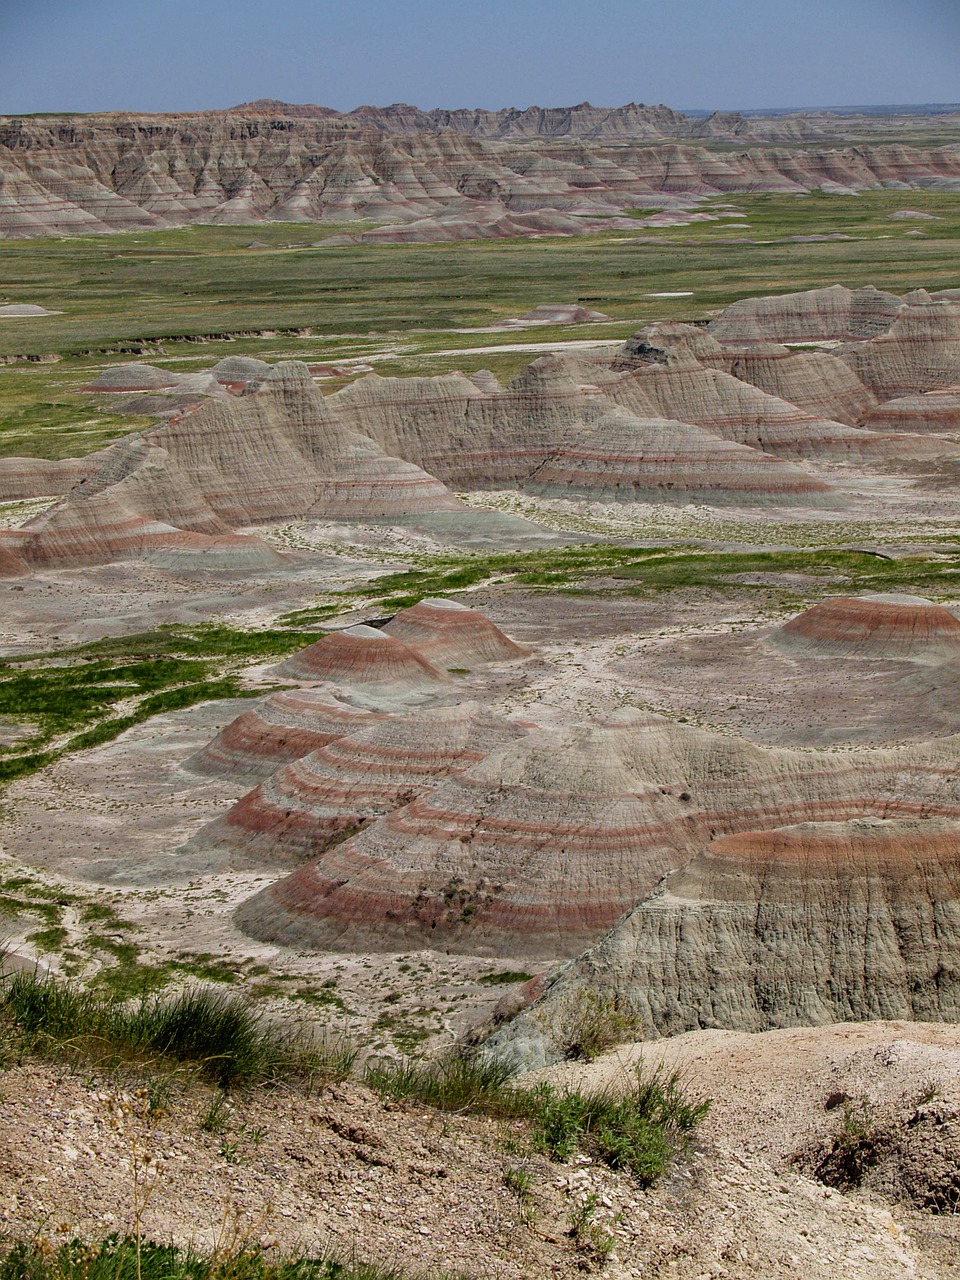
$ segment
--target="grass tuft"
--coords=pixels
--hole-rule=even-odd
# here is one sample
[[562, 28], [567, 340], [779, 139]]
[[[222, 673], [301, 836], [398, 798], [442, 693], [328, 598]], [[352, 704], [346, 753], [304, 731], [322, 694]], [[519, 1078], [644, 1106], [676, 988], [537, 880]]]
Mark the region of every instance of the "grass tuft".
[[511, 1071], [504, 1063], [473, 1055], [452, 1054], [429, 1064], [405, 1062], [375, 1065], [367, 1070], [366, 1081], [374, 1090], [394, 1100], [411, 1101], [446, 1112], [481, 1114], [504, 1119], [521, 1119], [529, 1123], [533, 1147], [554, 1160], [565, 1161], [584, 1150], [614, 1168], [627, 1170], [646, 1186], [661, 1177], [674, 1155], [685, 1149], [692, 1133], [710, 1109], [707, 1101], [691, 1101], [677, 1073], [646, 1072], [639, 1066], [627, 1092], [559, 1090], [546, 1082], [529, 1089], [511, 1083]]
[[170, 997], [145, 997], [133, 1005], [112, 994], [102, 995], [57, 979], [21, 973], [9, 977], [0, 999], [0, 1011], [24, 1041], [24, 1047], [47, 1055], [62, 1056], [65, 1050], [85, 1059], [158, 1059], [191, 1066], [223, 1088], [295, 1078], [343, 1079], [351, 1071], [356, 1054], [350, 1045], [338, 1041], [317, 1045], [301, 1033], [286, 1031], [267, 1022], [239, 997], [199, 988]]
[[[74, 1238], [56, 1248], [44, 1237], [14, 1245], [0, 1254], [0, 1280], [427, 1280], [391, 1266], [349, 1260], [332, 1255], [325, 1257], [293, 1256], [274, 1258], [253, 1247], [240, 1247], [205, 1253], [114, 1234], [93, 1246]], [[430, 1280], [456, 1280], [452, 1274], [435, 1274]]]

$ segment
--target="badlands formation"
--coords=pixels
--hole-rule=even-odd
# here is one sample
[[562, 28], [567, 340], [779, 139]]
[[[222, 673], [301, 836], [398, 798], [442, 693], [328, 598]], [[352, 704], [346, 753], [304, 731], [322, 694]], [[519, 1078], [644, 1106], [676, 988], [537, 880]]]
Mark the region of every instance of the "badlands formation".
[[[0, 572], [11, 574], [44, 567], [89, 565], [140, 556], [241, 569], [268, 569], [282, 558], [254, 529], [286, 521], [369, 521], [504, 533], [505, 518], [468, 509], [459, 493], [511, 488], [532, 496], [606, 502], [664, 501], [831, 509], [845, 504], [860, 477], [910, 476], [916, 492], [935, 485], [960, 456], [942, 398], [960, 383], [960, 302], [918, 290], [903, 299], [874, 289], [833, 288], [733, 304], [707, 325], [656, 324], [640, 331], [611, 356], [560, 353], [535, 360], [504, 388], [488, 377], [386, 378], [370, 374], [325, 398], [304, 363], [225, 360], [204, 375], [181, 375], [135, 363], [110, 370], [93, 385], [110, 399], [137, 391], [159, 397], [159, 423], [86, 458], [55, 463], [25, 458], [0, 459], [0, 490], [8, 501], [59, 488], [64, 498], [18, 529], [0, 533]], [[933, 419], [912, 418], [913, 431], [887, 431], [883, 414], [906, 395], [937, 402]], [[830, 350], [790, 350], [818, 331]]]
[[[89, 393], [154, 423], [83, 458], [0, 458], [0, 499], [24, 511], [0, 532], [0, 617], [21, 678], [101, 664], [123, 734], [62, 736], [3, 792], [3, 852], [54, 888], [66, 881], [127, 921], [128, 933], [97, 932], [98, 966], [132, 946], [141, 968], [235, 982], [285, 1016], [295, 1008], [357, 1033], [375, 1053], [406, 1054], [460, 1040], [562, 1084], [598, 1015], [666, 1066], [691, 1064], [724, 1092], [699, 1169], [711, 1171], [711, 1226], [679, 1172], [645, 1229], [637, 1201], [623, 1210], [663, 1277], [704, 1275], [704, 1239], [723, 1236], [724, 1275], [836, 1275], [940, 1277], [887, 1208], [828, 1199], [832, 1094], [844, 1104], [876, 1087], [897, 1134], [874, 1169], [876, 1194], [955, 1208], [956, 1111], [908, 1102], [928, 1075], [956, 1070], [960, 1008], [960, 606], [954, 583], [960, 429], [960, 303], [955, 290], [895, 294], [840, 286], [734, 303], [704, 324], [651, 323], [615, 349], [565, 351], [536, 358], [505, 386], [489, 373], [400, 378], [366, 375], [326, 396], [307, 363], [230, 357], [197, 374], [132, 361], [100, 371]], [[190, 661], [239, 626], [270, 641], [226, 686], [138, 719], [115, 651], [155, 658], [189, 626]], [[803, 1270], [771, 1225], [791, 1193], [803, 1199], [803, 1218], [846, 1242]], [[763, 1098], [788, 1078], [806, 1110], [771, 1137]], [[328, 127], [395, 145], [389, 126], [302, 116], [291, 132]], [[731, 1197], [750, 1209], [751, 1269], [737, 1270], [738, 1229], [722, 1227]], [[71, 963], [84, 915], [72, 899], [64, 928]], [[946, 1217], [933, 1228], [910, 1224], [913, 1241], [949, 1233]], [[447, 123], [420, 138], [452, 146]], [[878, 568], [869, 588], [858, 578], [864, 559]], [[240, 116], [234, 146], [252, 145]], [[912, 1174], [889, 1172], [901, 1150]]]
[[[718, 114], [705, 119], [688, 118], [664, 107], [593, 108], [423, 112], [403, 105], [340, 114], [327, 109], [258, 101], [231, 110], [189, 116], [0, 117], [0, 238], [154, 229], [194, 223], [245, 224], [264, 220], [379, 224], [360, 233], [367, 242], [454, 240], [503, 236], [577, 233], [635, 206], [675, 209], [708, 194], [744, 191], [796, 192], [926, 188], [951, 191], [960, 187], [960, 147], [897, 140], [898, 132], [929, 132], [931, 119], [883, 119], [885, 138], [851, 147], [842, 135], [852, 124], [825, 115], [757, 118]], [[857, 126], [869, 135], [878, 123], [860, 120]], [[955, 128], [956, 115], [935, 119]]]

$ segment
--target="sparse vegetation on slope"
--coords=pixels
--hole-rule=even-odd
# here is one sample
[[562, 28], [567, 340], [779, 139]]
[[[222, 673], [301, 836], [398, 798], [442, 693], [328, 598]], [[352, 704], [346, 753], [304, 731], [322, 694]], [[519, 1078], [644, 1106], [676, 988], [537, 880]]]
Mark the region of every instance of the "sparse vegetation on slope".
[[96, 1245], [74, 1239], [55, 1247], [44, 1237], [8, 1247], [0, 1256], [0, 1280], [456, 1280], [454, 1273], [433, 1271], [427, 1276], [391, 1266], [340, 1259], [333, 1255], [323, 1258], [301, 1256], [269, 1257], [253, 1245], [217, 1249], [208, 1253], [150, 1241], [138, 1242], [135, 1238], [112, 1235]]
[[368, 1068], [366, 1082], [391, 1099], [417, 1102], [444, 1111], [479, 1114], [527, 1121], [533, 1148], [561, 1162], [584, 1150], [614, 1168], [626, 1168], [647, 1186], [662, 1175], [674, 1154], [686, 1148], [690, 1135], [709, 1110], [709, 1102], [691, 1102], [677, 1074], [637, 1072], [626, 1092], [559, 1090], [544, 1082], [532, 1088], [513, 1084], [510, 1069], [500, 1061], [453, 1054], [428, 1064], [411, 1062]]
[[32, 732], [0, 750], [0, 784], [35, 771], [67, 752], [85, 749], [113, 739], [125, 730], [156, 715], [179, 710], [207, 701], [256, 695], [263, 690], [246, 690], [238, 677], [244, 666], [252, 661], [284, 656], [316, 638], [311, 632], [281, 631], [246, 632], [223, 626], [210, 625], [193, 628], [162, 627], [152, 632], [104, 640], [43, 655], [30, 655], [0, 660], [0, 714], [30, 725]]
[[0, 1009], [15, 1051], [104, 1063], [137, 1060], [190, 1065], [223, 1088], [274, 1081], [285, 1078], [343, 1078], [352, 1068], [354, 1054], [346, 1045], [316, 1046], [303, 1034], [269, 1024], [242, 999], [199, 987], [171, 997], [145, 997], [133, 1004], [114, 995], [102, 995], [61, 980], [22, 973], [9, 976], [0, 996]]
[[[6, 1025], [8, 1055], [38, 1054], [44, 1057], [118, 1065], [125, 1062], [190, 1066], [224, 1089], [284, 1080], [344, 1079], [353, 1071], [357, 1051], [344, 1041], [313, 1043], [304, 1032], [289, 1031], [266, 1021], [241, 998], [198, 987], [171, 997], [145, 997], [133, 1002], [91, 991], [62, 980], [22, 973], [8, 976], [0, 996], [0, 1013]], [[438, 1111], [526, 1122], [533, 1149], [561, 1162], [584, 1150], [614, 1168], [626, 1168], [646, 1186], [658, 1178], [706, 1114], [710, 1103], [691, 1101], [677, 1074], [636, 1072], [626, 1091], [577, 1092], [542, 1083], [531, 1088], [515, 1084], [509, 1066], [472, 1053], [452, 1052], [434, 1061], [373, 1062], [363, 1072], [363, 1082], [386, 1099], [429, 1107]]]

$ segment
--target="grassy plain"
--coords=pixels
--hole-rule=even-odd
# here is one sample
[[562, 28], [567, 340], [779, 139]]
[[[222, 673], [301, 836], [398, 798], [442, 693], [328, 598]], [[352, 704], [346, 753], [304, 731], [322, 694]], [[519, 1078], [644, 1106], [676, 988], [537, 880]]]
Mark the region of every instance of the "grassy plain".
[[[63, 315], [0, 321], [0, 359], [17, 359], [0, 370], [0, 455], [31, 453], [54, 457], [89, 451], [146, 421], [111, 415], [108, 404], [79, 390], [104, 364], [133, 354], [186, 371], [209, 365], [226, 354], [329, 360], [380, 358], [379, 372], [402, 374], [488, 367], [508, 379], [531, 358], [524, 352], [461, 354], [466, 348], [619, 337], [654, 319], [701, 319], [739, 297], [833, 284], [872, 284], [898, 292], [960, 286], [956, 241], [960, 238], [960, 201], [951, 192], [879, 191], [854, 196], [753, 194], [703, 202], [705, 212], [722, 203], [743, 211], [740, 217], [676, 228], [645, 228], [637, 211], [639, 243], [623, 229], [581, 236], [454, 244], [324, 246], [317, 241], [345, 228], [275, 223], [243, 227], [198, 226], [163, 232], [5, 242], [0, 260], [0, 302], [36, 302]], [[611, 315], [611, 323], [584, 327], [544, 326], [529, 332], [462, 333], [521, 315], [538, 303], [577, 301]], [[891, 221], [890, 214], [904, 207], [931, 214], [936, 221]], [[840, 233], [851, 240], [783, 243], [786, 236]], [[691, 297], [654, 297], [690, 291]]]

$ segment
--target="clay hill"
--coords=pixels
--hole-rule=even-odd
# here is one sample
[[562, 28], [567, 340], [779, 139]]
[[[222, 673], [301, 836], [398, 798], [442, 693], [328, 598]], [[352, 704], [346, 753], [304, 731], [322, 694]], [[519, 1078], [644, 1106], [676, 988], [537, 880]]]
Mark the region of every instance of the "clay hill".
[[511, 720], [464, 696], [448, 675], [464, 676], [493, 664], [517, 663], [531, 653], [514, 642], [482, 613], [450, 600], [430, 598], [396, 614], [380, 628], [360, 625], [330, 632], [280, 665], [277, 674], [309, 683], [307, 688], [271, 694], [241, 714], [185, 764], [193, 773], [245, 782], [263, 780], [221, 818], [206, 827], [190, 842], [190, 847], [273, 864], [296, 865], [312, 858], [377, 817], [404, 806], [452, 775], [462, 773], [498, 748], [522, 738], [532, 725]]
[[[381, 224], [372, 238], [436, 239], [576, 232], [594, 215], [609, 216], [632, 206], [670, 205], [682, 196], [742, 191], [927, 187], [960, 188], [960, 146], [922, 148], [895, 141], [845, 146], [835, 127], [780, 118], [766, 123], [723, 115], [693, 120], [662, 107], [530, 109], [526, 111], [425, 113], [409, 107], [363, 108], [345, 115], [322, 109], [255, 102], [229, 112], [152, 116], [0, 117], [0, 236], [19, 237], [159, 228], [198, 222], [245, 224], [264, 220], [345, 222], [356, 218]], [[694, 142], [723, 143], [715, 151]]]
[[[226, 360], [203, 375], [182, 375], [134, 363], [107, 370], [93, 385], [111, 401], [128, 395], [157, 397], [158, 424], [82, 460], [0, 459], [0, 491], [7, 500], [60, 492], [64, 498], [20, 528], [0, 534], [0, 571], [10, 574], [41, 566], [80, 565], [146, 556], [213, 568], [277, 566], [279, 555], [258, 537], [236, 531], [291, 520], [407, 522], [428, 519], [452, 528], [501, 528], [507, 517], [468, 510], [456, 491], [512, 487], [536, 495], [622, 502], [664, 500], [745, 506], [836, 506], [843, 475], [904, 473], [913, 485], [936, 484], [938, 468], [959, 453], [942, 399], [960, 384], [960, 303], [919, 290], [903, 299], [871, 289], [834, 288], [735, 303], [703, 328], [676, 324], [648, 325], [612, 356], [558, 354], [536, 359], [507, 386], [458, 374], [397, 379], [371, 374], [324, 398], [305, 364]], [[901, 402], [912, 394], [911, 433], [886, 429], [885, 405]], [[832, 349], [794, 351], [785, 344], [819, 332]], [[924, 397], [932, 404], [929, 421], [919, 416]]]
[[808, 657], [835, 656], [888, 660], [922, 660], [934, 662], [960, 658], [960, 620], [947, 608], [920, 597], [884, 594], [875, 594], [861, 597], [838, 597], [815, 605], [776, 629], [768, 638], [769, 642], [788, 652]]
[[560, 972], [536, 1002], [491, 1042], [530, 1067], [563, 1057], [564, 1026], [575, 1025], [577, 1002], [596, 998], [635, 1018], [644, 1036], [672, 1035], [699, 1028], [726, 1028], [750, 1031], [889, 1018], [955, 1022], [960, 1020], [960, 966], [958, 962], [960, 827], [956, 821], [869, 817], [850, 820], [812, 821], [717, 836], [680, 869], [672, 872], [598, 944]]
[[[952, 738], [896, 749], [830, 753], [766, 748], [627, 710], [606, 723], [535, 729], [376, 821], [242, 905], [238, 919], [254, 936], [300, 947], [373, 951], [433, 947], [461, 952], [547, 959], [574, 955], [603, 935], [672, 869], [688, 862], [713, 838], [798, 823], [847, 822], [864, 818], [960, 818], [960, 779], [955, 768], [957, 742]], [[308, 803], [313, 779], [302, 777], [303, 793]], [[946, 947], [957, 946], [952, 927]]]

